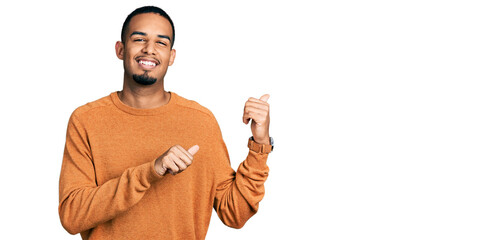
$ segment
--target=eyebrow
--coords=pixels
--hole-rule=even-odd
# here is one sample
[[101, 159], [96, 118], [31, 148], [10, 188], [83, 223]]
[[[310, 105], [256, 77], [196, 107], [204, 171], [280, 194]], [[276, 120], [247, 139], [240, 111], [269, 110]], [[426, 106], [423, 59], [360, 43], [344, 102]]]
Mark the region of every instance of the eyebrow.
[[[147, 36], [147, 34], [143, 32], [137, 31], [135, 31], [131, 33], [130, 36], [131, 38], [134, 34], [135, 35]], [[158, 37], [168, 39], [170, 41], [171, 41], [170, 37], [165, 35], [157, 35]]]
[[156, 35], [161, 38], [165, 38], [169, 40], [170, 41], [171, 41], [170, 37], [165, 35]]
[[130, 37], [134, 35], [138, 35], [147, 36], [147, 34], [143, 32], [135, 31], [131, 33], [130, 36]]

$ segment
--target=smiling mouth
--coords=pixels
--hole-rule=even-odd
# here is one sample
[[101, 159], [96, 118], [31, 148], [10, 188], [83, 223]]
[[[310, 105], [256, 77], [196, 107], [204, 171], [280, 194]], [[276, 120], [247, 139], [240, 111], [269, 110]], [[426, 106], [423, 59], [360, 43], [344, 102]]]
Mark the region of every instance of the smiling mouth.
[[149, 70], [155, 68], [159, 63], [158, 61], [149, 59], [142, 58], [138, 58], [140, 59], [137, 59], [138, 64], [143, 68]]

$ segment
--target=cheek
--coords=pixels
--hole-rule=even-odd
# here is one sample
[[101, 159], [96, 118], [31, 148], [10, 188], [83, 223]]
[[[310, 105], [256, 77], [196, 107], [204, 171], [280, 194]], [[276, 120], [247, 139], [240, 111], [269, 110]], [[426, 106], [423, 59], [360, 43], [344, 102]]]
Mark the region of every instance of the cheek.
[[126, 64], [132, 65], [136, 62], [135, 57], [136, 57], [134, 50], [135, 49], [130, 49], [130, 51], [127, 51], [125, 55], [124, 53], [124, 58], [128, 63]]
[[166, 64], [164, 65], [168, 65], [166, 66], [170, 65], [170, 63], [172, 59], [170, 58], [174, 57], [170, 54], [172, 52], [168, 52], [164, 54], [165, 58], [164, 56], [164, 61]]
[[130, 58], [134, 58], [135, 55], [137, 55], [137, 53], [141, 51], [141, 48], [135, 45], [131, 46], [129, 46], [127, 47], [125, 52], [124, 53], [124, 57], [125, 55]]

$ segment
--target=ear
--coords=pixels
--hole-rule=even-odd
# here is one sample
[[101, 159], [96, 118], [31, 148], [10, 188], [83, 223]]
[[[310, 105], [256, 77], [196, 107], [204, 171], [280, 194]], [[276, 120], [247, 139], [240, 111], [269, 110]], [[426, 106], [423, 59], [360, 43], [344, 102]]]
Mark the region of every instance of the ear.
[[169, 66], [171, 66], [174, 62], [176, 55], [176, 51], [175, 49], [171, 49], [170, 57], [169, 62]]
[[116, 54], [119, 59], [123, 60], [124, 58], [124, 45], [121, 41], [117, 41], [115, 45]]

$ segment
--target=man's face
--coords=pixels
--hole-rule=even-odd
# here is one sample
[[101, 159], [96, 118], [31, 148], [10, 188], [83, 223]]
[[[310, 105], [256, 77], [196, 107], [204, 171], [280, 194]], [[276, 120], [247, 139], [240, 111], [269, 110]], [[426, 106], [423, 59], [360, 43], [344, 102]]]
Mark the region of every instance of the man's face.
[[140, 84], [145, 85], [150, 85], [155, 83], [159, 79], [163, 79], [169, 66], [173, 64], [175, 56], [175, 49], [171, 50], [172, 28], [169, 21], [160, 15], [153, 13], [147, 13], [134, 16], [131, 20], [128, 28], [125, 34], [124, 43], [117, 42], [116, 47], [116, 51], [118, 58], [124, 60], [124, 68], [126, 77], [130, 77]]

